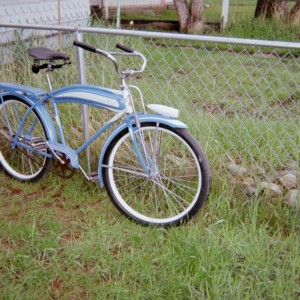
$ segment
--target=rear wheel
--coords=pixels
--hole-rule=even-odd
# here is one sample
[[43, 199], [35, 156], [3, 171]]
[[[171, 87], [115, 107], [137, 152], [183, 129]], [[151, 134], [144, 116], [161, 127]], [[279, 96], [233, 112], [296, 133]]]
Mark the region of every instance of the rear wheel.
[[[27, 104], [17, 97], [4, 97], [4, 101], [0, 106], [0, 164], [8, 175], [22, 181], [34, 182], [46, 175], [51, 165], [51, 159], [39, 154], [35, 151], [31, 151], [24, 147], [13, 146], [12, 140], [17, 133], [21, 122], [29, 107]], [[39, 117], [33, 109], [29, 113], [19, 135], [19, 140], [26, 144], [30, 145], [35, 141], [39, 141], [41, 148], [43, 144], [48, 138], [44, 127]], [[39, 151], [47, 151], [46, 149]]]
[[[207, 158], [199, 145], [186, 129], [176, 129], [160, 124], [142, 124], [140, 135], [143, 141], [146, 151], [142, 151], [144, 159], [150, 170], [149, 175], [145, 171], [135, 152], [128, 129], [123, 130], [112, 142], [105, 158], [104, 179], [105, 186], [112, 201], [123, 214], [136, 221], [145, 224], [162, 226], [179, 225], [197, 214], [208, 196], [210, 185], [210, 172]], [[136, 130], [136, 140], [138, 134]]]

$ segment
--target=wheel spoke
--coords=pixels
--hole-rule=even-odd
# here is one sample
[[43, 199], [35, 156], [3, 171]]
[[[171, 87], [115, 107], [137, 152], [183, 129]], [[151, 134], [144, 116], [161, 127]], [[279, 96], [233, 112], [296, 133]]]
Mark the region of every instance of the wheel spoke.
[[[178, 201], [177, 200], [178, 204], [182, 205], [181, 202], [186, 203], [187, 205], [187, 206], [191, 204], [183, 198], [178, 195], [178, 194], [174, 192], [170, 189], [165, 186], [162, 182], [156, 182], [154, 183], [161, 187], [164, 192], [168, 192], [168, 194], [172, 196], [176, 199], [180, 199], [181, 201], [182, 202]], [[183, 205], [182, 208], [185, 208]]]
[[139, 141], [146, 164], [149, 163], [150, 171], [149, 175], [145, 173], [133, 149], [130, 134], [126, 132], [115, 141], [110, 151], [105, 171], [105, 183], [108, 193], [123, 213], [140, 222], [155, 225], [164, 225], [177, 224], [195, 214], [200, 208], [200, 203], [206, 200], [200, 198], [200, 192], [202, 188], [202, 176], [210, 176], [205, 174], [204, 175], [198, 156], [202, 163], [207, 161], [202, 151], [191, 147], [186, 140], [190, 140], [190, 135], [185, 131], [174, 132], [173, 128], [168, 128], [160, 127], [159, 124], [141, 126], [137, 139], [143, 139]]
[[[0, 162], [6, 173], [22, 181], [34, 181], [45, 175], [50, 165], [50, 159], [47, 158], [32, 150], [18, 146], [11, 142], [16, 136], [22, 138], [26, 135], [29, 137], [36, 137], [44, 139], [42, 140], [47, 140], [46, 133], [42, 123], [36, 114], [34, 110], [28, 111], [28, 105], [15, 98], [14, 98], [4, 100], [0, 106], [0, 135], [4, 137], [7, 141], [1, 142], [0, 149]], [[29, 112], [25, 120], [24, 117], [27, 111]], [[20, 129], [21, 122], [23, 122], [22, 128]], [[30, 139], [27, 144], [30, 146]]]
[[131, 167], [131, 169], [127, 168], [113, 167], [105, 165], [103, 165], [103, 167], [119, 171], [122, 171], [128, 173], [133, 174], [137, 176], [145, 177], [149, 177], [150, 176], [146, 174], [141, 172], [143, 170], [139, 170], [140, 172], [134, 170], [133, 168], [133, 171]]

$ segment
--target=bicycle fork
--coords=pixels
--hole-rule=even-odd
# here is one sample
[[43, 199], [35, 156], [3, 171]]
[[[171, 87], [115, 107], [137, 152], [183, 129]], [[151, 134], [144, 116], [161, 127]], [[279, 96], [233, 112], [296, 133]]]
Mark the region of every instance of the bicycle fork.
[[150, 177], [151, 175], [155, 175], [156, 174], [158, 170], [155, 162], [156, 162], [157, 149], [153, 149], [152, 141], [149, 135], [149, 141], [152, 153], [152, 158], [149, 154], [146, 144], [145, 136], [142, 130], [142, 127], [137, 118], [135, 125], [135, 127], [131, 126], [128, 126], [129, 131], [134, 150], [137, 157], [146, 175]]

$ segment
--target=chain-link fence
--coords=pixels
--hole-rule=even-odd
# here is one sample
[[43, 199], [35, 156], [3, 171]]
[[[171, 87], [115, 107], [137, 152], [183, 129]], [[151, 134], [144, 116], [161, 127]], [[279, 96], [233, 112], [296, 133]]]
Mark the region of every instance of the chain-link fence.
[[[139, 86], [143, 92], [146, 103], [160, 103], [180, 109], [180, 119], [187, 123], [192, 133], [202, 146], [210, 161], [214, 182], [223, 182], [230, 174], [230, 179], [235, 179], [235, 183], [242, 183], [247, 179], [251, 184], [263, 181], [271, 182], [277, 179], [274, 174], [280, 170], [293, 169], [294, 173], [299, 172], [300, 145], [300, 43], [269, 42], [171, 34], [105, 29], [81, 28], [84, 40], [98, 48], [114, 51], [116, 43], [122, 43], [143, 53], [148, 58], [148, 65], [144, 73], [131, 79], [131, 83]], [[78, 78], [76, 49], [72, 44], [75, 34], [75, 28], [68, 28], [59, 39], [55, 30], [15, 29], [12, 41], [10, 28], [6, 41], [5, 29], [2, 27], [1, 62], [0, 81], [15, 82], [47, 89], [43, 72], [37, 75], [31, 72], [31, 61], [27, 53], [27, 48], [35, 46], [47, 46], [68, 53], [71, 57], [73, 64], [53, 73], [53, 88], [78, 83]], [[111, 64], [104, 57], [88, 52], [84, 53], [87, 83], [119, 89], [120, 81]], [[81, 107], [63, 104], [66, 108], [61, 110], [65, 113], [64, 125], [69, 134], [68, 140], [73, 143], [83, 138], [80, 119]], [[90, 133], [111, 116], [105, 111], [100, 113], [90, 110]], [[102, 143], [97, 142], [92, 148], [92, 163], [95, 170]], [[122, 61], [125, 65], [136, 63], [126, 58]]]

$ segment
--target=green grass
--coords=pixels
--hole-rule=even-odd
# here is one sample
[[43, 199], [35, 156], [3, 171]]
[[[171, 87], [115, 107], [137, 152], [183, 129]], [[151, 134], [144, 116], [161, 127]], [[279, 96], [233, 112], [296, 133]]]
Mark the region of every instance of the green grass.
[[[135, 11], [123, 8], [121, 4], [121, 19], [132, 20], [150, 20], [173, 21], [178, 21], [176, 10], [172, 8], [168, 9], [160, 10], [148, 8], [150, 9], [143, 9]], [[242, 19], [251, 19], [254, 14], [256, 4], [255, 0], [244, 1], [240, 1], [236, 0], [234, 1], [230, 0], [230, 6], [229, 10], [230, 14], [229, 17], [231, 22]], [[204, 9], [204, 17], [207, 22], [220, 22], [221, 15], [222, 11], [222, 1], [218, 0], [211, 0], [204, 3], [211, 5], [210, 7]], [[111, 14], [111, 17], [116, 18], [115, 14]]]
[[226, 29], [222, 33], [223, 36], [228, 36], [241, 38], [258, 39], [290, 41], [298, 42], [300, 38], [300, 25], [298, 24], [283, 23], [278, 21], [274, 21], [258, 19], [253, 19], [249, 20], [241, 20], [230, 23]]
[[3, 183], [0, 188], [0, 293], [2, 299], [184, 299], [218, 299], [222, 298], [239, 299], [260, 299], [264, 298], [279, 299], [297, 299], [300, 291], [299, 275], [300, 271], [299, 239], [300, 227], [299, 212], [293, 211], [281, 204], [259, 199], [246, 202], [235, 197], [225, 186], [219, 191], [213, 190], [209, 200], [200, 214], [197, 220], [185, 226], [168, 230], [143, 227], [129, 221], [118, 212], [109, 201], [104, 191], [100, 190], [98, 186], [87, 183], [80, 175], [66, 181], [51, 177], [35, 184], [19, 184], [0, 172], [0, 179]]

